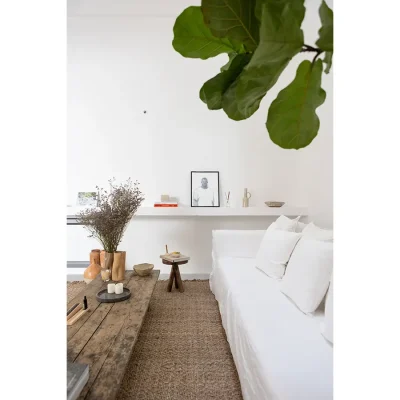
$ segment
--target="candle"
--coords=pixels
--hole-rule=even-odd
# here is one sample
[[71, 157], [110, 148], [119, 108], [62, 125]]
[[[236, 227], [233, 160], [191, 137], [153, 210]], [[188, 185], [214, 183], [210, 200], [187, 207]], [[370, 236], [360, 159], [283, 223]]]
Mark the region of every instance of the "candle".
[[123, 292], [123, 283], [118, 283], [116, 284], [115, 285], [115, 293], [118, 294], [122, 294]]
[[111, 283], [107, 285], [107, 289], [108, 293], [115, 293], [115, 286], [117, 286], [113, 283]]

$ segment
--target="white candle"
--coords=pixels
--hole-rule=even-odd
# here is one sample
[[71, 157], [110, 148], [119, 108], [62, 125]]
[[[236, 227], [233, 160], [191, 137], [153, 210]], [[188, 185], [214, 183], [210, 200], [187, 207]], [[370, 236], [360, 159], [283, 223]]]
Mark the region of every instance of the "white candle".
[[118, 283], [116, 284], [115, 285], [115, 293], [118, 294], [122, 294], [123, 292], [123, 283]]
[[115, 286], [117, 286], [113, 283], [111, 283], [107, 285], [107, 289], [108, 293], [115, 293]]

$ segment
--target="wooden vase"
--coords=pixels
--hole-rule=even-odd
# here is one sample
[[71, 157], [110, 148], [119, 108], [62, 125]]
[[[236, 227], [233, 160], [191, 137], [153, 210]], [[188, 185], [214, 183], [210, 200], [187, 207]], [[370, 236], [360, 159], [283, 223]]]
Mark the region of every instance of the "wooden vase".
[[106, 254], [105, 250], [101, 250], [100, 255], [100, 263], [101, 269], [105, 269], [105, 252]]
[[124, 280], [125, 276], [125, 268], [126, 252], [124, 251], [118, 251], [114, 253], [114, 259], [112, 267], [112, 280], [115, 281], [120, 281]]
[[112, 270], [114, 255], [114, 253], [112, 253], [104, 252], [104, 269], [109, 269], [110, 271]]
[[84, 272], [84, 280], [86, 283], [90, 283], [100, 272], [101, 271], [100, 264], [100, 251], [99, 249], [95, 249], [91, 251], [90, 256], [90, 264]]

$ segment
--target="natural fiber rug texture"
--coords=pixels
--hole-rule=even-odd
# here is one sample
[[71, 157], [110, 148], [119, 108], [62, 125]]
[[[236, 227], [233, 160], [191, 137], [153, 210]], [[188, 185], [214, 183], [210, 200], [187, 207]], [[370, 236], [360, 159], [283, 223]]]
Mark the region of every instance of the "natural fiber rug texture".
[[172, 292], [167, 292], [167, 281], [158, 281], [155, 288], [146, 317], [126, 370], [117, 400], [208, 400], [212, 399], [227, 400], [242, 400], [239, 380], [222, 324], [217, 303], [211, 291], [208, 281], [184, 281], [185, 292], [181, 293], [174, 288]]
[[84, 289], [87, 284], [83, 281], [75, 281], [71, 282], [67, 282], [67, 303], [75, 297], [78, 293]]

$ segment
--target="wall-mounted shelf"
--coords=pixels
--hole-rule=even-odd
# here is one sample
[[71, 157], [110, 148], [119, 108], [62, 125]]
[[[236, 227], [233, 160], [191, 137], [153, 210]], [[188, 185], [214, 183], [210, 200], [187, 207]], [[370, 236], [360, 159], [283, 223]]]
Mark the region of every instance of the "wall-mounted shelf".
[[[152, 207], [146, 206], [140, 207], [135, 217], [218, 217], [263, 217], [284, 215], [289, 216], [307, 216], [307, 207], [289, 206], [284, 205], [284, 206], [278, 208], [266, 207], [250, 207], [246, 208], [238, 207], [233, 208], [221, 207], [203, 207], [188, 207], [182, 206], [174, 208], [172, 207]], [[67, 210], [67, 224], [76, 224], [75, 217], [75, 213], [80, 209], [75, 207], [69, 207]]]

